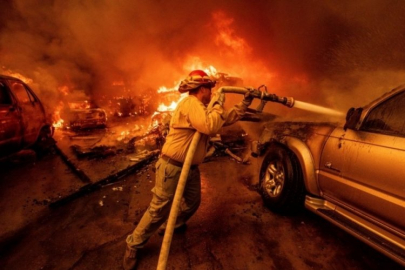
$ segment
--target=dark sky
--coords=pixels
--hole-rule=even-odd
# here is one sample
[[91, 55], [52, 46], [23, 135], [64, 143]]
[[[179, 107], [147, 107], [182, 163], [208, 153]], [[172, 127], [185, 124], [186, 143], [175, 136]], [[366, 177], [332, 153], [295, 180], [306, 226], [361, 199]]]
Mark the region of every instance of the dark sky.
[[205, 1], [155, 0], [151, 1], [111, 0], [41, 0], [3, 0], [0, 16], [0, 63], [2, 72], [17, 72], [33, 80], [41, 95], [54, 98], [60, 97], [59, 87], [67, 86], [93, 96], [110, 94], [113, 82], [124, 82], [133, 94], [154, 90], [163, 85], [170, 87], [183, 78], [193, 68], [213, 66], [219, 71], [242, 77], [249, 86], [267, 85], [272, 92], [341, 109], [360, 99], [368, 101], [404, 81], [405, 59], [405, 2], [400, 0], [342, 1], [309, 0]]

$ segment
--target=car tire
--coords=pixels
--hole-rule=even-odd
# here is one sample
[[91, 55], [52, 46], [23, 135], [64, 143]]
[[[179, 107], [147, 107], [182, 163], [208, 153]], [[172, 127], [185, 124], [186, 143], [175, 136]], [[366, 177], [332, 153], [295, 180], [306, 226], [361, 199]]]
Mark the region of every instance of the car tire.
[[51, 148], [55, 145], [55, 141], [52, 137], [53, 133], [52, 127], [43, 127], [40, 132], [37, 139], [36, 143], [33, 145], [32, 149], [36, 152], [37, 156], [39, 156], [40, 157], [49, 152]]
[[301, 167], [297, 158], [292, 151], [278, 145], [271, 145], [263, 161], [260, 174], [259, 190], [265, 205], [274, 212], [287, 215], [296, 213], [303, 209], [305, 194], [305, 189]]

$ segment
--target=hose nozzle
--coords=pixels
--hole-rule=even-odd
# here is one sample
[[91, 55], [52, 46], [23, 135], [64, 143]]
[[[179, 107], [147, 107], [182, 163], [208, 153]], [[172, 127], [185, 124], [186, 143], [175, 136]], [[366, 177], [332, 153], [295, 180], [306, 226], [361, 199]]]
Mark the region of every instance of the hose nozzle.
[[282, 102], [281, 103], [290, 108], [292, 108], [294, 106], [295, 102], [294, 98], [290, 97], [284, 97], [279, 99], [282, 99]]
[[[254, 98], [260, 99], [264, 101], [270, 101], [280, 103], [290, 108], [294, 106], [295, 100], [294, 102], [294, 98], [290, 97], [280, 97], [274, 94], [270, 94], [266, 92], [255, 89], [251, 89], [253, 90], [250, 90]], [[219, 89], [218, 90], [219, 92], [228, 93], [246, 94], [249, 90], [246, 88], [226, 86]]]
[[258, 91], [259, 92], [261, 96], [257, 98], [259, 98], [266, 101], [270, 101], [280, 103], [290, 108], [292, 108], [293, 107], [295, 102], [293, 97], [280, 97], [274, 94], [269, 94], [264, 92]]

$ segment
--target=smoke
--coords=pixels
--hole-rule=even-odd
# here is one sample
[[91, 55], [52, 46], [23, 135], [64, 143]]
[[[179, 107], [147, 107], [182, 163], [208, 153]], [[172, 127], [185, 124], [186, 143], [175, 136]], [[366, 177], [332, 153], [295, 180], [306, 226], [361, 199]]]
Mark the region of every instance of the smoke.
[[[389, 90], [404, 81], [405, 45], [405, 2], [392, 0], [354, 1], [284, 1], [280, 0], [244, 1], [159, 1], [45, 0], [40, 2], [32, 0], [4, 1], [0, 13], [0, 63], [3, 72], [10, 71], [19, 73], [33, 80], [36, 90], [41, 97], [49, 101], [64, 97], [58, 89], [64, 85], [93, 97], [118, 94], [112, 86], [114, 82], [121, 82], [134, 96], [146, 91], [154, 91], [162, 85], [171, 86], [186, 75], [195, 61], [204, 66], [213, 65], [217, 70], [242, 78], [248, 86], [268, 85], [270, 92], [345, 111], [350, 106], [361, 106], [367, 100]], [[279, 113], [292, 115], [293, 111], [280, 109]]]

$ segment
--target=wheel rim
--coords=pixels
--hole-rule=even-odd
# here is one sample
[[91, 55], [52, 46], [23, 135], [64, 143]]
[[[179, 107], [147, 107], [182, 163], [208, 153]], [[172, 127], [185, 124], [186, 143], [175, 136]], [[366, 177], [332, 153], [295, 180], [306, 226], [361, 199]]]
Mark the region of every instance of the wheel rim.
[[263, 187], [264, 191], [271, 197], [278, 197], [282, 190], [284, 184], [285, 178], [285, 173], [284, 167], [281, 162], [273, 161], [268, 164], [268, 165], [266, 169], [265, 176], [264, 175]]

